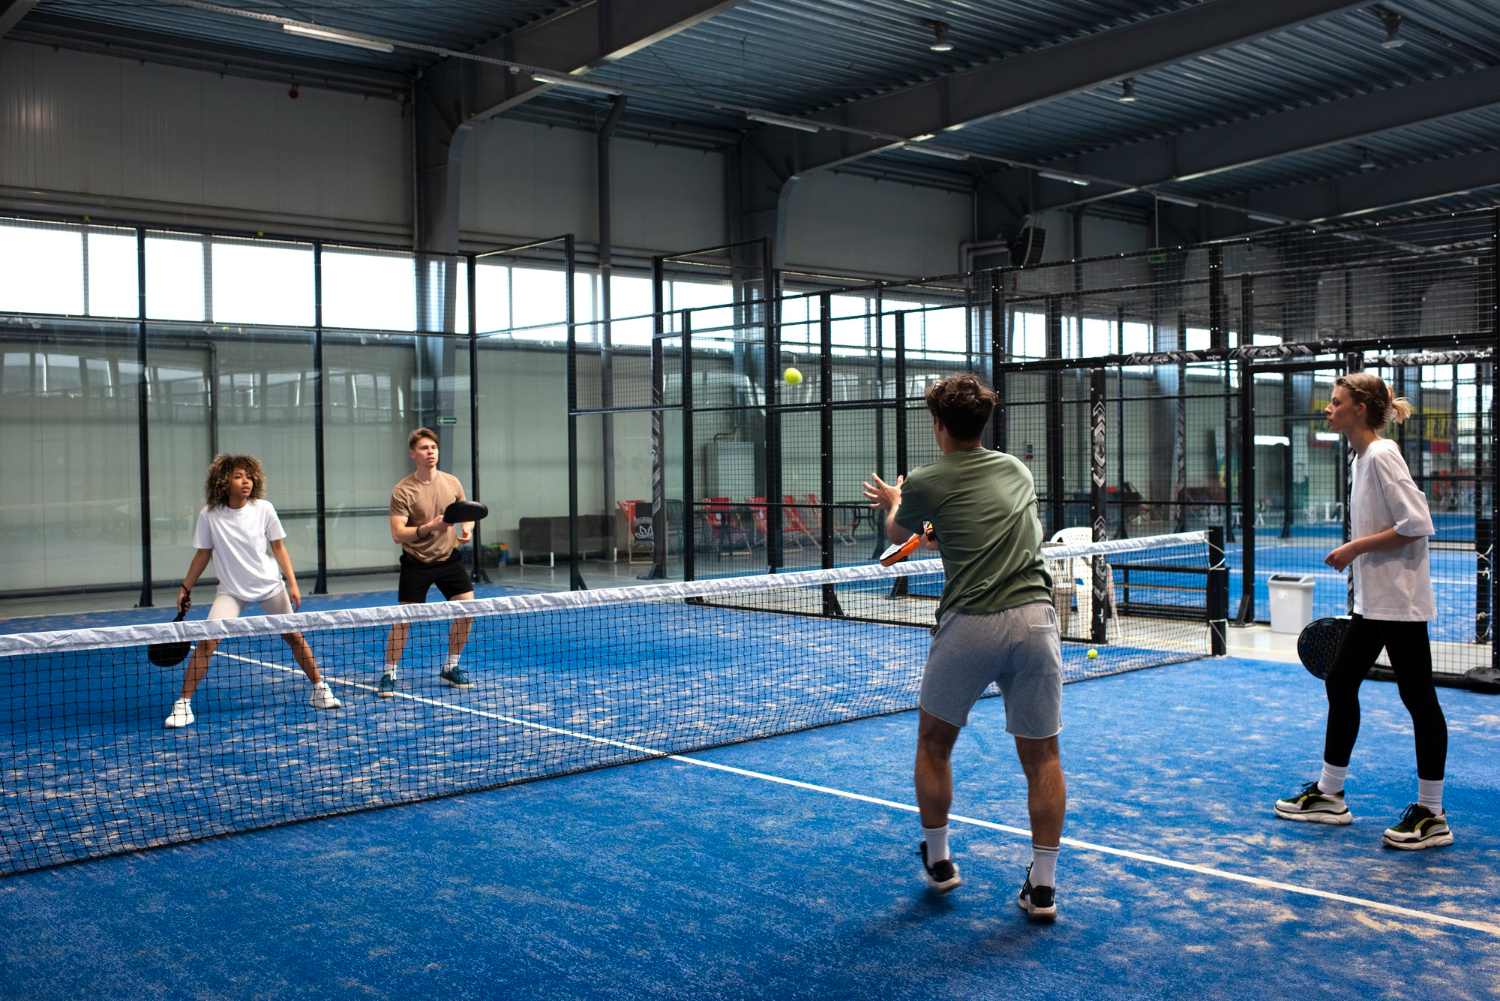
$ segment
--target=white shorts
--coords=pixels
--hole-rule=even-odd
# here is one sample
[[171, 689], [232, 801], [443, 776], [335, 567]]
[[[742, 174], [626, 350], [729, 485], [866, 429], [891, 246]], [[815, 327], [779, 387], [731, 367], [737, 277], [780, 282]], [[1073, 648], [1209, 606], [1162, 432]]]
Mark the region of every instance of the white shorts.
[[[208, 614], [208, 619], [237, 618], [242, 614], [246, 606], [253, 603], [233, 596], [222, 591], [218, 591]], [[290, 614], [293, 610], [288, 594], [284, 587], [280, 592], [258, 603], [264, 612], [271, 615]]]

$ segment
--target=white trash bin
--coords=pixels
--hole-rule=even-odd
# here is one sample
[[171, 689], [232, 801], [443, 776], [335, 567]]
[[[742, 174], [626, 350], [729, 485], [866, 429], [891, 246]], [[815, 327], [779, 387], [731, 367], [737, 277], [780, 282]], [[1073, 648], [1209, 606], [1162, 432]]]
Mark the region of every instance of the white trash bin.
[[1315, 577], [1311, 575], [1272, 574], [1269, 579], [1271, 632], [1297, 634], [1312, 621]]

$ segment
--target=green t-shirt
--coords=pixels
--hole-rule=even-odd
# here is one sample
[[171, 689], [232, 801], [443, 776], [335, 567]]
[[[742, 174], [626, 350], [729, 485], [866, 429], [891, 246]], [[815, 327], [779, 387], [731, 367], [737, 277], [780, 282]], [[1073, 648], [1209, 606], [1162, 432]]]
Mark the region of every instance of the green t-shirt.
[[1042, 530], [1037, 514], [1037, 499], [1032, 475], [1020, 460], [1008, 454], [978, 447], [954, 452], [912, 472], [905, 481], [896, 522], [911, 531], [920, 531], [924, 522], [931, 522], [937, 535], [947, 578], [937, 613], [939, 618], [948, 610], [968, 614], [992, 613], [1051, 599], [1052, 581], [1040, 553]]

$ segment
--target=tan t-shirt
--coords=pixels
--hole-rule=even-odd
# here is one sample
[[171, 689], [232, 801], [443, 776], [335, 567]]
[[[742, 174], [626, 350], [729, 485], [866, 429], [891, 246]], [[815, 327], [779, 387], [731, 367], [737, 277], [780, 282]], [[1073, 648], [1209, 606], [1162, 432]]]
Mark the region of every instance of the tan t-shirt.
[[[405, 527], [418, 527], [441, 515], [450, 503], [467, 499], [458, 478], [435, 469], [433, 481], [425, 484], [419, 481], [414, 473], [406, 477], [393, 488], [389, 510], [390, 516], [405, 516]], [[402, 544], [404, 552], [426, 563], [440, 562], [449, 558], [454, 551], [455, 539], [454, 527], [450, 526], [425, 538]]]

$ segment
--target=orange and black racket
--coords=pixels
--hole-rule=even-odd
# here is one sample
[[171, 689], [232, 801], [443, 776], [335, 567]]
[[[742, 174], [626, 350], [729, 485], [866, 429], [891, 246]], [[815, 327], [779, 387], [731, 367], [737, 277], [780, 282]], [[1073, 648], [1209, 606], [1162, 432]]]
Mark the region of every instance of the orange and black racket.
[[879, 560], [881, 566], [890, 566], [905, 559], [931, 539], [935, 540], [936, 536], [931, 523], [924, 523], [923, 530], [913, 535], [903, 543], [892, 545], [883, 553]]

